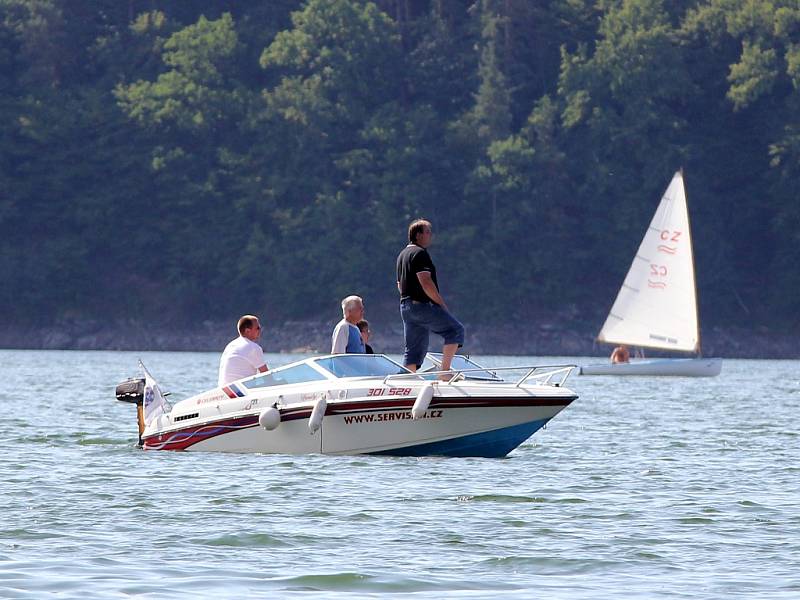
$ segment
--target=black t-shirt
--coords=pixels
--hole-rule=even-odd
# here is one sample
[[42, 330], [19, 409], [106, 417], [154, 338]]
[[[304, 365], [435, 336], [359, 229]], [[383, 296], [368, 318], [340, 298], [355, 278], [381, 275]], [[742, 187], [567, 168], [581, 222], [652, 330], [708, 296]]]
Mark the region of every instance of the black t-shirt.
[[426, 249], [416, 245], [410, 244], [399, 253], [397, 260], [397, 279], [400, 283], [401, 299], [409, 298], [413, 300], [424, 302], [432, 301], [424, 291], [416, 274], [425, 271], [430, 272], [432, 280], [438, 291], [438, 286], [435, 267]]

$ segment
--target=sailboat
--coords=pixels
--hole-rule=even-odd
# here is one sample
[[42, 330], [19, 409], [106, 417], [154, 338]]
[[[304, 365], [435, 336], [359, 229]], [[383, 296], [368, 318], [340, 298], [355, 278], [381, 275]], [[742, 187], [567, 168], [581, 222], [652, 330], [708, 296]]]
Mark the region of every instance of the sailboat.
[[680, 358], [637, 359], [626, 363], [583, 365], [578, 372], [584, 375], [631, 375], [716, 376], [721, 372], [722, 362], [721, 358], [701, 358], [701, 352], [693, 255], [683, 175], [679, 170], [673, 177], [646, 232], [609, 314], [597, 338], [599, 342], [636, 347], [692, 353], [696, 357]]

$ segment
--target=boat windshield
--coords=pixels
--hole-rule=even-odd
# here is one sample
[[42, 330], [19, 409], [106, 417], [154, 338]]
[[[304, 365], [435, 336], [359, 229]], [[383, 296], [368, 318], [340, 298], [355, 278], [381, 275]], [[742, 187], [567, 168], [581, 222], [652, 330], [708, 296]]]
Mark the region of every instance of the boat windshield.
[[352, 354], [348, 355], [317, 359], [316, 364], [339, 378], [352, 377], [383, 376], [405, 373], [410, 373], [405, 368], [382, 355]]
[[307, 364], [300, 364], [292, 366], [274, 370], [244, 382], [242, 383], [248, 388], [258, 388], [314, 381], [325, 380], [323, 375]]

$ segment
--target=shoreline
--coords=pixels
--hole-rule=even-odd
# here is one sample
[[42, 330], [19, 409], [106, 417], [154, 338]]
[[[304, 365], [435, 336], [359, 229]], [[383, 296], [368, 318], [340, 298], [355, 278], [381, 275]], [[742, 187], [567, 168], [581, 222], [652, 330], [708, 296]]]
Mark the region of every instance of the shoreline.
[[[156, 325], [133, 320], [114, 321], [82, 319], [57, 321], [45, 327], [27, 327], [17, 324], [0, 324], [0, 349], [159, 351], [203, 351], [220, 352], [234, 336], [235, 329], [230, 322], [204, 321], [191, 327]], [[597, 332], [563, 320], [555, 320], [529, 324], [524, 327], [509, 324], [484, 325], [465, 322], [467, 337], [463, 352], [472, 355], [588, 356], [608, 357], [612, 346], [598, 343], [594, 339]], [[703, 330], [703, 355], [710, 357], [768, 359], [800, 359], [800, 342], [791, 332], [778, 333], [764, 329], [753, 331], [738, 328]], [[266, 325], [260, 341], [265, 353], [327, 353], [330, 346], [330, 336], [335, 323], [321, 320], [291, 320], [279, 324], [273, 323]], [[370, 319], [372, 334], [370, 342], [377, 352], [396, 354], [403, 351], [402, 324], [396, 319], [389, 320]], [[440, 344], [438, 337], [431, 335], [431, 349], [435, 350]], [[648, 351], [648, 356], [667, 356], [664, 352]]]

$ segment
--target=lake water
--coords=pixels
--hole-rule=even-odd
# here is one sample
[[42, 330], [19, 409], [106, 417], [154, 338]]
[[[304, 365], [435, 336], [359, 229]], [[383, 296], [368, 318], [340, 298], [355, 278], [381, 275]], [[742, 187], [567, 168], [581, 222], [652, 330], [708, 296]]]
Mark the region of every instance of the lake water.
[[[442, 598], [800, 598], [800, 361], [725, 360], [721, 377], [707, 379], [571, 377], [568, 383], [581, 397], [506, 459], [343, 457], [144, 452], [136, 448], [135, 408], [114, 400], [114, 384], [135, 372], [140, 357], [175, 399], [215, 385], [218, 353], [0, 351], [0, 398], [4, 412], [0, 452], [0, 598], [385, 597]], [[590, 361], [581, 358], [475, 357], [481, 363], [496, 365]], [[296, 358], [289, 355], [266, 355], [272, 367]]]

